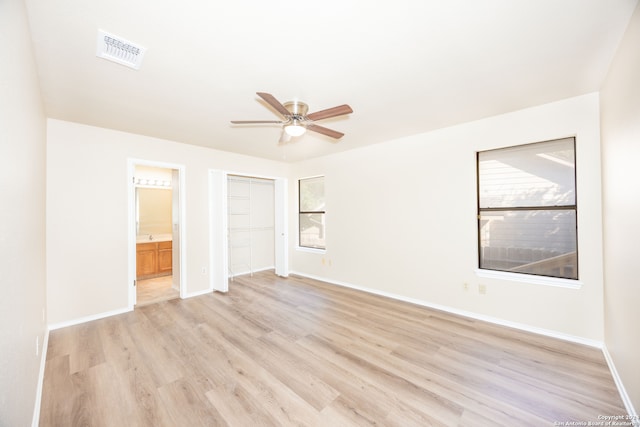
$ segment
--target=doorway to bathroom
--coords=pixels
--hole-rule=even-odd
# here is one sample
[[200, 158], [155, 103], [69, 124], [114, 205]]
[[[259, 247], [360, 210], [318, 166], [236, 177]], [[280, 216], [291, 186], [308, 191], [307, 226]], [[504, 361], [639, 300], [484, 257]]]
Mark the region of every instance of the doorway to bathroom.
[[130, 211], [130, 268], [131, 288], [129, 294], [130, 308], [138, 307], [183, 296], [182, 263], [182, 232], [183, 204], [182, 200], [183, 174], [183, 166], [137, 160], [131, 160], [129, 165], [130, 181], [129, 207]]

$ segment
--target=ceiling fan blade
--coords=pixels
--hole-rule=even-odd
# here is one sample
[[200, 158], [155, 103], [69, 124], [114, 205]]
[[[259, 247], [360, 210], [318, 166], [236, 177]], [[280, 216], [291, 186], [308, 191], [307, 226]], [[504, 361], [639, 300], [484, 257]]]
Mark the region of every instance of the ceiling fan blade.
[[281, 124], [285, 122], [281, 121], [242, 121], [232, 120], [231, 123], [234, 124]]
[[320, 120], [332, 117], [353, 113], [353, 111], [349, 105], [346, 104], [323, 110], [309, 114], [306, 117], [311, 120]]
[[258, 97], [259, 96], [281, 114], [286, 117], [291, 115], [291, 114], [273, 95], [266, 93], [261, 92], [257, 92]]
[[333, 138], [338, 139], [344, 136], [344, 133], [339, 132], [325, 127], [310, 123], [306, 126], [308, 130], [309, 130], [320, 133]]

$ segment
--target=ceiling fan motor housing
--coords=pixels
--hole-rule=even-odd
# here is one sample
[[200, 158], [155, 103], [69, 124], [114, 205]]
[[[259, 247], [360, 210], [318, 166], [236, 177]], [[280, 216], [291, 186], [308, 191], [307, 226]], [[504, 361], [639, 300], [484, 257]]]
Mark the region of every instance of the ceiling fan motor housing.
[[302, 102], [296, 101], [291, 101], [283, 104], [284, 107], [291, 113], [292, 119], [297, 120], [302, 120], [306, 115], [308, 111], [308, 105]]

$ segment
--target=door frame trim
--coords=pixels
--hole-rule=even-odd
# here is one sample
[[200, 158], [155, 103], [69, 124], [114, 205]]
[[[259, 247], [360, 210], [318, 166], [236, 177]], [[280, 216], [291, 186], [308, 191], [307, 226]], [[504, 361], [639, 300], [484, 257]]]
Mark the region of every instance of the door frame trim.
[[178, 170], [178, 194], [179, 218], [178, 223], [180, 270], [179, 274], [180, 290], [180, 298], [187, 297], [186, 265], [186, 203], [185, 166], [181, 164], [154, 161], [150, 160], [134, 158], [127, 158], [128, 202], [128, 280], [127, 284], [128, 294], [128, 309], [133, 310], [136, 303], [136, 287], [132, 285], [136, 279], [136, 215], [135, 182], [134, 184], [136, 166], [148, 166], [174, 170]]

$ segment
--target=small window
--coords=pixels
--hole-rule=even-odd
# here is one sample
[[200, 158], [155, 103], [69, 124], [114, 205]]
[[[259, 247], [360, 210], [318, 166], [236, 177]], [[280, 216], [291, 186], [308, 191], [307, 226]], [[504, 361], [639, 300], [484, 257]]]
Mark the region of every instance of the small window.
[[578, 279], [575, 138], [557, 140], [481, 152], [477, 153], [479, 268], [486, 269], [571, 279]]
[[325, 206], [324, 177], [315, 177], [299, 180], [299, 246], [304, 247], [320, 249], [325, 249]]

